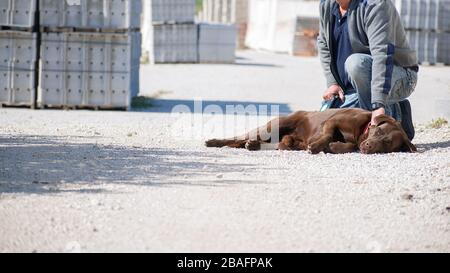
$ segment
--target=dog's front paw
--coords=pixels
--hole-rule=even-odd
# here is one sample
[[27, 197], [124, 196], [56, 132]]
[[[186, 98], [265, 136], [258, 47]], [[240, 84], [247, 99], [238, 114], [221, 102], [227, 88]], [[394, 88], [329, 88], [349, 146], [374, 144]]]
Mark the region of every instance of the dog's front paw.
[[342, 153], [341, 148], [341, 143], [336, 142], [334, 143], [330, 143], [329, 146], [329, 150], [332, 152], [330, 153], [337, 154]]
[[312, 154], [317, 154], [323, 151], [324, 151], [324, 149], [323, 145], [319, 142], [314, 142], [309, 145], [308, 146], [308, 151]]

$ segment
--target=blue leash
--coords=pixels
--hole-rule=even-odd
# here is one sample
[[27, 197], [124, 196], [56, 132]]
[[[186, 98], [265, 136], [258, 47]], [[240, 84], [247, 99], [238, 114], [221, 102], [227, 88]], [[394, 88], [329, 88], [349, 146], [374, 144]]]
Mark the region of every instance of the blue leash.
[[333, 105], [339, 97], [338, 96], [334, 96], [334, 98], [330, 100], [324, 101], [322, 104], [321, 109], [320, 107], [320, 112], [323, 112], [332, 108]]

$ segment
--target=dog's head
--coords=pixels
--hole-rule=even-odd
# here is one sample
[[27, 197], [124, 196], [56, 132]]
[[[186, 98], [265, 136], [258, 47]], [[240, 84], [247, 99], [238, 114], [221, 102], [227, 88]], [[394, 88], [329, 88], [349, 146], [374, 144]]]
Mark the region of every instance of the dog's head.
[[387, 153], [398, 152], [416, 152], [417, 150], [415, 146], [411, 142], [408, 138], [401, 125], [401, 124], [394, 119], [390, 117], [385, 115], [381, 115], [375, 119], [376, 124], [372, 125], [369, 129], [367, 139], [362, 142], [359, 147], [361, 152], [365, 154]]

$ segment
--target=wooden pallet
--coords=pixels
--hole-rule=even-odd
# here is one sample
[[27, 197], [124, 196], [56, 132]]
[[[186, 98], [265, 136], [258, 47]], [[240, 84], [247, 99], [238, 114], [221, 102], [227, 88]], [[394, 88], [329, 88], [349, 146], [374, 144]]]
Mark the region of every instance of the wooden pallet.
[[139, 32], [140, 28], [121, 29], [117, 29], [111, 28], [112, 29], [104, 28], [87, 28], [65, 27], [40, 27], [40, 32], [45, 33], [100, 33], [119, 34], [123, 34], [131, 32]]
[[0, 31], [12, 31], [29, 32], [36, 32], [37, 28], [33, 27], [22, 27], [8, 26], [0, 25]]
[[39, 105], [39, 107], [37, 108], [44, 110], [44, 109], [63, 110], [80, 110], [101, 111], [128, 111], [131, 109], [128, 107], [123, 107], [103, 106], [83, 106], [79, 105], [79, 106], [59, 105]]
[[35, 104], [14, 104], [0, 103], [0, 108], [21, 108], [34, 109], [32, 110], [36, 109], [36, 108]]
[[190, 25], [195, 24], [195, 21], [152, 21], [152, 25], [154, 26], [165, 25]]
[[417, 28], [405, 28], [405, 31], [411, 31], [422, 32], [439, 33], [450, 33], [450, 29], [446, 30], [447, 29], [433, 29]]
[[41, 110], [49, 109], [50, 110], [81, 110], [102, 111], [128, 111], [131, 109], [128, 107], [122, 107], [100, 106], [77, 106], [49, 105], [40, 105], [37, 107], [36, 105], [22, 104], [13, 104], [13, 105], [5, 103], [0, 103], [0, 109], [5, 108], [20, 108], [24, 109]]

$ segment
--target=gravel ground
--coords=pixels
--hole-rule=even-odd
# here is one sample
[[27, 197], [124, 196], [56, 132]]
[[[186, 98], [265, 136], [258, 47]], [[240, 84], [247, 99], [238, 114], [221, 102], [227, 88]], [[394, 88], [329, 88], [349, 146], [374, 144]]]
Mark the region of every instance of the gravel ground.
[[[267, 102], [279, 104], [288, 109], [315, 107], [316, 101], [306, 103], [309, 93], [302, 93], [299, 98], [291, 92], [273, 92], [274, 88], [294, 90], [295, 86], [289, 80], [296, 63], [302, 63], [313, 71], [319, 71], [317, 60], [248, 52], [242, 54], [241, 63], [253, 61], [254, 65], [222, 66], [160, 66], [143, 68], [142, 94], [153, 94], [157, 91], [167, 90], [153, 108], [138, 112], [34, 111], [23, 109], [0, 109], [0, 251], [37, 252], [151, 251], [156, 252], [354, 252], [450, 252], [450, 126], [432, 130], [419, 123], [416, 144], [420, 152], [413, 154], [366, 155], [359, 154], [314, 156], [304, 152], [288, 152], [270, 151], [252, 152], [230, 149], [206, 149], [202, 143], [204, 139], [222, 134], [222, 116], [204, 119], [202, 123], [217, 126], [192, 137], [172, 134], [181, 121], [167, 112], [167, 107], [175, 102], [187, 102], [197, 96], [209, 101], [224, 100], [242, 102]], [[257, 117], [236, 116], [231, 125], [248, 122], [249, 128], [257, 123]], [[264, 84], [250, 85], [249, 75], [262, 80]], [[310, 80], [304, 85], [312, 88], [322, 82], [319, 76], [316, 81]], [[190, 78], [196, 74], [205, 73], [211, 81]], [[218, 82], [217, 89], [229, 93], [211, 92], [212, 82]], [[278, 61], [277, 66], [266, 64], [267, 58]], [[270, 82], [270, 70], [280, 82]], [[225, 134], [230, 134], [230, 126], [227, 122]], [[177, 80], [169, 79], [169, 69]], [[201, 82], [197, 89], [191, 86]], [[259, 95], [249, 91], [260, 90]], [[418, 99], [417, 108], [423, 107]], [[239, 92], [239, 85], [246, 91]]]

